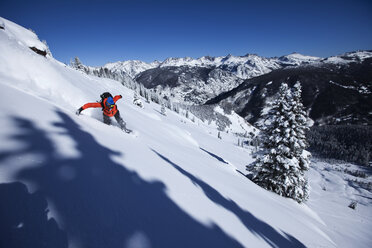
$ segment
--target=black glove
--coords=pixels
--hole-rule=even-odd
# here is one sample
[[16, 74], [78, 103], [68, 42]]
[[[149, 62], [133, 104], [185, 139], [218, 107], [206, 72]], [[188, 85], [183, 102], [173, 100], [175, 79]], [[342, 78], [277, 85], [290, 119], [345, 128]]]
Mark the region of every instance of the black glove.
[[76, 111], [76, 115], [80, 115], [80, 114], [83, 109], [82, 107], [80, 108]]

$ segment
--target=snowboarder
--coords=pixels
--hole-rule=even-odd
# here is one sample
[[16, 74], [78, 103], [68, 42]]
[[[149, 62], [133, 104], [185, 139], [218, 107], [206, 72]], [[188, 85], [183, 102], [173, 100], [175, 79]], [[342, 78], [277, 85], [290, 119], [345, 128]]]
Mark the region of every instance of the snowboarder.
[[128, 129], [127, 130], [125, 121], [121, 118], [119, 110], [117, 109], [117, 105], [115, 104], [118, 100], [122, 98], [122, 96], [117, 94], [114, 98], [109, 92], [104, 92], [106, 93], [101, 94], [101, 100], [100, 102], [88, 103], [85, 104], [76, 111], [76, 114], [79, 115], [84, 110], [88, 108], [100, 108], [101, 106], [103, 113], [103, 122], [108, 125], [111, 125], [111, 121], [110, 117], [114, 116], [119, 125], [122, 130], [128, 133], [132, 131]]

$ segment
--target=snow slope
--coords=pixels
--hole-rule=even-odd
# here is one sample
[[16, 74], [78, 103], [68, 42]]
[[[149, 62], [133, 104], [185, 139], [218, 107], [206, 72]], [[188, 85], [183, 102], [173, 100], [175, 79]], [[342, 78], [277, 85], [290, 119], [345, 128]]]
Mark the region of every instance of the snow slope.
[[37, 48], [37, 49], [45, 51], [47, 47], [46, 46], [46, 45], [39, 40], [37, 36], [33, 31], [24, 29], [24, 28], [13, 22], [9, 21], [6, 19], [0, 17], [0, 26], [7, 31], [6, 32], [6, 33], [9, 38], [14, 40], [18, 42], [20, 44], [24, 46]]
[[[221, 140], [217, 138], [217, 129], [198, 121], [194, 123], [182, 116], [170, 111], [164, 116], [160, 114], [160, 107], [154, 103], [146, 104], [142, 110], [131, 103], [133, 92], [115, 81], [87, 75], [67, 67], [52, 58], [45, 58], [33, 52], [22, 41], [24, 29], [19, 27], [19, 36], [11, 36], [9, 29], [0, 30], [0, 190], [7, 183], [18, 181], [26, 185], [31, 193], [37, 192], [48, 201], [48, 220], [54, 219], [68, 240], [68, 247], [328, 247], [368, 247], [372, 240], [366, 231], [358, 233], [357, 237], [344, 235], [350, 228], [334, 230], [329, 228], [345, 221], [363, 219], [358, 229], [370, 230], [371, 221], [370, 201], [351, 212], [345, 205], [333, 203], [346, 211], [342, 222], [328, 218], [328, 213], [323, 214], [322, 209], [330, 210], [328, 197], [311, 198], [308, 204], [300, 205], [293, 201], [264, 190], [246, 179], [237, 170], [244, 172], [245, 165], [252, 161], [250, 150], [236, 146], [237, 138], [230, 133], [223, 133]], [[98, 100], [98, 96], [105, 91], [122, 95], [124, 99], [118, 100], [118, 107], [129, 128], [135, 129], [135, 135], [124, 134], [116, 125], [110, 126], [103, 124], [100, 109], [85, 110], [80, 117], [74, 114], [75, 110], [86, 102]], [[12, 227], [20, 240], [29, 237], [20, 234], [26, 232], [36, 239], [53, 239], [54, 232], [47, 237], [36, 235], [46, 231], [28, 219], [21, 219]], [[22, 207], [9, 206], [7, 216], [11, 216]], [[323, 191], [313, 186], [312, 194], [323, 196]], [[1, 199], [3, 208], [12, 199]], [[30, 202], [24, 202], [24, 208], [39, 206], [29, 206]], [[9, 198], [15, 198], [19, 195], [10, 194]], [[0, 240], [6, 239], [1, 233]], [[343, 197], [336, 195], [332, 199]]]
[[[370, 247], [372, 242], [370, 233], [372, 220], [371, 209], [372, 197], [372, 193], [359, 184], [371, 185], [371, 171], [366, 168], [361, 168], [350, 163], [338, 162], [329, 163], [315, 159], [312, 164], [308, 176], [310, 178], [311, 196], [307, 204], [311, 209], [318, 213], [320, 218], [327, 224], [327, 232], [333, 241], [340, 247]], [[356, 201], [357, 205], [355, 211], [347, 206]], [[369, 177], [363, 178], [356, 176], [362, 172], [369, 174]]]

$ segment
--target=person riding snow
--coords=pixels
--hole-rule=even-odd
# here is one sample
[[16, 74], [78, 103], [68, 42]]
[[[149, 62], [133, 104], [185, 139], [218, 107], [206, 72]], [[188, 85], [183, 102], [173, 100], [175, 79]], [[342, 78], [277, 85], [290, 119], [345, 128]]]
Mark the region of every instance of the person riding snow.
[[116, 120], [120, 126], [122, 130], [123, 130], [127, 132], [131, 131], [127, 129], [125, 121], [121, 118], [120, 113], [117, 107], [116, 102], [123, 97], [121, 95], [117, 95], [114, 97], [108, 92], [106, 92], [100, 95], [102, 100], [100, 102], [86, 103], [76, 111], [77, 116], [78, 115], [84, 110], [88, 108], [99, 108], [101, 107], [103, 111], [103, 122], [108, 125], [111, 125], [111, 121], [110, 117], [114, 116]]

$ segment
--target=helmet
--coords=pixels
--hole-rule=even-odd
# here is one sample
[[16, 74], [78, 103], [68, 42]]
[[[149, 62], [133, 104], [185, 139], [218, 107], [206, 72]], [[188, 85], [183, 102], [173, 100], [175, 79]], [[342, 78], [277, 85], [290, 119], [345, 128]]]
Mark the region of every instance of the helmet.
[[106, 101], [106, 105], [111, 106], [109, 105], [114, 105], [115, 103], [112, 97], [108, 97]]

